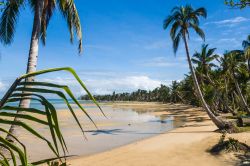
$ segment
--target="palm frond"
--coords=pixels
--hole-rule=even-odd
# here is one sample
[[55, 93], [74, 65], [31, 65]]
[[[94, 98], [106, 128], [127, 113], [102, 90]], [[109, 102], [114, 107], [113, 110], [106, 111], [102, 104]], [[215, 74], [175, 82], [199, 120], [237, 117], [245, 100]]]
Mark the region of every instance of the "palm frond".
[[41, 34], [42, 43], [45, 45], [46, 42], [47, 28], [51, 19], [53, 12], [55, 8], [56, 2], [55, 0], [45, 0], [44, 3], [43, 12], [42, 10], [41, 25], [41, 30], [40, 34]]
[[205, 8], [202, 7], [197, 9], [193, 12], [198, 16], [201, 16], [205, 18], [207, 17], [207, 12]]
[[178, 48], [181, 37], [184, 33], [186, 35], [189, 40], [190, 35], [189, 34], [189, 28], [190, 28], [194, 29], [197, 34], [204, 40], [205, 40], [205, 35], [201, 28], [199, 26], [199, 17], [201, 16], [206, 17], [207, 15], [205, 8], [199, 8], [196, 10], [193, 9], [192, 6], [188, 5], [185, 6], [175, 7], [171, 10], [171, 15], [168, 16], [163, 22], [163, 28], [166, 29], [172, 24], [170, 32], [170, 36], [173, 42], [173, 47], [174, 53], [176, 53]]
[[74, 32], [75, 32], [78, 38], [78, 49], [80, 54], [82, 51], [82, 30], [80, 20], [78, 13], [78, 12], [75, 5], [74, 0], [57, 0], [58, 5], [60, 10], [62, 14], [66, 20], [70, 34], [70, 41], [73, 42], [74, 36]]
[[170, 31], [170, 35], [173, 41], [176, 36], [177, 31], [180, 29], [180, 23], [178, 21], [176, 22], [172, 25], [172, 27]]
[[24, 144], [17, 138], [6, 130], [1, 127], [0, 128], [0, 132], [4, 133], [2, 134], [7, 134], [11, 136], [18, 144], [17, 145], [7, 140], [2, 136], [0, 136], [0, 147], [5, 150], [7, 150], [10, 154], [11, 159], [9, 159], [9, 155], [5, 153], [1, 152], [0, 153], [0, 154], [3, 159], [0, 159], [0, 163], [5, 165], [9, 166], [13, 164], [14, 166], [17, 165], [17, 156], [19, 159], [19, 161], [22, 165], [27, 166], [28, 164], [28, 159], [26, 152], [26, 148]]
[[[217, 48], [212, 48], [207, 51], [207, 55], [208, 57], [213, 56], [216, 49]], [[218, 56], [217, 54], [216, 56]]]
[[174, 21], [174, 17], [172, 16], [168, 16], [163, 22], [163, 29], [167, 29], [170, 24]]
[[198, 25], [191, 23], [190, 24], [190, 25], [201, 38], [205, 41], [205, 35], [202, 29], [198, 27]]
[[9, 1], [4, 5], [3, 12], [0, 19], [0, 40], [2, 43], [7, 45], [11, 43], [13, 40], [14, 35], [17, 21], [19, 15], [20, 9], [23, 6], [24, 0], [18, 0], [12, 1], [14, 0], [10, 1]]
[[[0, 124], [16, 125], [21, 127], [35, 136], [40, 140], [45, 142], [56, 157], [54, 159], [59, 159], [66, 158], [66, 153], [68, 152], [66, 143], [62, 134], [59, 123], [56, 110], [52, 103], [42, 95], [45, 94], [55, 94], [64, 101], [78, 125], [80, 129], [84, 134], [83, 128], [66, 96], [63, 92], [65, 92], [90, 120], [96, 126], [94, 122], [85, 109], [81, 105], [77, 100], [72, 92], [68, 86], [44, 82], [25, 82], [24, 80], [29, 77], [41, 75], [48, 73], [59, 71], [66, 71], [70, 72], [81, 86], [87, 93], [92, 101], [93, 101], [105, 116], [99, 105], [75, 72], [72, 68], [65, 67], [67, 68], [56, 68], [38, 71], [30, 74], [26, 74], [16, 79], [16, 80], [9, 89], [0, 102]], [[12, 163], [16, 163], [17, 157], [16, 158], [18, 152], [18, 157], [23, 166], [28, 166], [28, 162], [25, 147], [22, 150], [12, 143], [6, 140], [2, 137], [0, 137], [0, 146], [8, 151], [11, 155], [11, 159]], [[30, 108], [21, 108], [17, 106], [13, 106], [12, 104], [24, 99], [29, 99], [38, 101], [42, 105], [44, 106], [44, 109]], [[49, 127], [50, 135], [52, 142], [47, 138], [34, 129], [28, 122], [33, 122], [41, 125], [45, 125]], [[0, 154], [3, 157], [0, 160], [1, 163], [7, 165], [10, 163], [4, 158], [8, 158], [4, 154]], [[34, 114], [38, 114], [44, 117], [47, 120], [42, 120], [37, 118]], [[14, 117], [19, 119], [18, 121], [10, 120], [6, 118]], [[38, 163], [51, 161], [53, 159], [43, 160], [44, 161], [35, 162], [35, 164]], [[0, 127], [0, 131], [10, 134]], [[60, 150], [61, 148], [63, 152], [63, 157], [61, 157]], [[21, 92], [25, 91], [25, 93]]]
[[178, 49], [180, 40], [182, 36], [182, 34], [180, 31], [173, 40], [173, 48], [175, 56]]

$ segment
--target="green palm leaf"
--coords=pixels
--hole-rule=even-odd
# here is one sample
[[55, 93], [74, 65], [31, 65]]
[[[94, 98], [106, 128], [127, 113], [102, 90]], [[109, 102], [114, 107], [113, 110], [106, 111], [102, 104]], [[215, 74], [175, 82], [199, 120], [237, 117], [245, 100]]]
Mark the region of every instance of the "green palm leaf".
[[[66, 152], [68, 152], [66, 144], [60, 129], [59, 123], [56, 110], [52, 103], [49, 102], [42, 94], [55, 94], [62, 99], [63, 99], [82, 132], [84, 135], [84, 131], [68, 100], [66, 96], [62, 91], [66, 92], [66, 93], [73, 101], [95, 126], [96, 126], [92, 118], [88, 115], [87, 111], [83, 108], [74, 95], [68, 86], [44, 82], [21, 82], [26, 78], [44, 74], [59, 71], [65, 71], [70, 72], [92, 100], [105, 116], [101, 108], [74, 70], [70, 68], [66, 67], [64, 68], [56, 68], [38, 71], [30, 74], [26, 74], [16, 79], [16, 80], [9, 89], [0, 102], [0, 117], [15, 117], [19, 119], [19, 121], [7, 120], [9, 119], [0, 118], [0, 124], [4, 124], [21, 126], [23, 128], [39, 139], [46, 142], [51, 151], [53, 152], [56, 157], [55, 159], [59, 159], [66, 158]], [[4, 148], [11, 154], [13, 163], [16, 163], [16, 160], [14, 151], [20, 155], [23, 155], [22, 160], [22, 165], [28, 165], [25, 148], [24, 147], [24, 151], [15, 148], [12, 143], [6, 145], [6, 140], [1, 137], [0, 144], [4, 144]], [[25, 120], [48, 126], [52, 140], [52, 143], [46, 138], [35, 130], [27, 123], [22, 121]], [[35, 108], [20, 108], [12, 104], [24, 99], [29, 99], [38, 101], [42, 105], [44, 106], [44, 110]], [[46, 117], [46, 120], [42, 120], [35, 117], [35, 113]], [[5, 159], [4, 153], [0, 162], [5, 165], [9, 163]], [[60, 157], [59, 149], [63, 149], [64, 157]], [[52, 161], [52, 159], [44, 160], [38, 163]], [[20, 93], [24, 91], [26, 93]], [[2, 129], [0, 127], [0, 132]], [[20, 161], [22, 159], [19, 157]]]

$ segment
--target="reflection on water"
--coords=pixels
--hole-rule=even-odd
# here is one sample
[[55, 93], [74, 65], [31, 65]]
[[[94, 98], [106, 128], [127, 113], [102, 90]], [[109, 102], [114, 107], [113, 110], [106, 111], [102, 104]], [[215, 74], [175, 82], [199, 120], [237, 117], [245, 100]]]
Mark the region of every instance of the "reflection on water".
[[[79, 129], [75, 123], [72, 116], [66, 116], [66, 118], [61, 118], [60, 122], [64, 137], [67, 143], [70, 154], [77, 155], [88, 155], [104, 151], [127, 144], [143, 139], [159, 134], [166, 132], [183, 124], [185, 119], [181, 118], [175, 118], [177, 117], [163, 115], [159, 116], [154, 115], [154, 112], [160, 111], [156, 109], [137, 109], [132, 107], [124, 108], [105, 106], [102, 107], [104, 111], [108, 118], [103, 117], [98, 109], [93, 109], [93, 104], [91, 108], [90, 105], [87, 110], [97, 125], [98, 129], [94, 128], [91, 124], [86, 118], [80, 119], [85, 129], [85, 133], [88, 140], [84, 140], [82, 135]], [[48, 151], [45, 146], [40, 146], [38, 142], [34, 141], [30, 141], [30, 136], [23, 135], [23, 140], [27, 140], [28, 149], [31, 153], [36, 155], [30, 157], [34, 160], [49, 157], [53, 157], [47, 153]], [[45, 127], [38, 129], [42, 132], [47, 132], [49, 128]], [[61, 104], [59, 101], [59, 105]], [[38, 156], [35, 154], [39, 154]]]

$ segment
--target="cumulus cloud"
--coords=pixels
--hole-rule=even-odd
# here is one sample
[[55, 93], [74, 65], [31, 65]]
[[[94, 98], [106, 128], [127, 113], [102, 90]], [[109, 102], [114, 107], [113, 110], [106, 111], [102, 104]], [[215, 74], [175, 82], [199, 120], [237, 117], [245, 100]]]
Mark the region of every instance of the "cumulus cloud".
[[139, 89], [151, 90], [157, 87], [162, 83], [161, 81], [152, 79], [147, 76], [146, 76], [140, 75], [142, 76], [127, 76], [123, 78], [117, 78], [98, 80], [86, 80], [86, 84], [92, 89], [94, 93], [99, 94], [112, 93], [113, 91], [120, 92], [130, 92]]
[[209, 22], [205, 24], [215, 24], [219, 26], [233, 26], [240, 23], [250, 21], [250, 19], [244, 17], [240, 17], [239, 15], [239, 17], [235, 17], [235, 18], [228, 19], [217, 21]]
[[[86, 76], [81, 76], [83, 81], [86, 85], [89, 90], [94, 94], [110, 94], [114, 91], [119, 92], [130, 92], [139, 89], [151, 90], [159, 86], [163, 83], [162, 82], [158, 80], [150, 78], [149, 76], [143, 75], [139, 75], [123, 76], [119, 75], [115, 77], [102, 77], [98, 78], [96, 77], [92, 77], [86, 78]], [[75, 94], [77, 96], [84, 94], [86, 94], [85, 92], [79, 85], [75, 79], [71, 78], [70, 78], [57, 77], [52, 79], [48, 78], [40, 79], [40, 81], [44, 81], [51, 82], [63, 85], [68, 85]]]

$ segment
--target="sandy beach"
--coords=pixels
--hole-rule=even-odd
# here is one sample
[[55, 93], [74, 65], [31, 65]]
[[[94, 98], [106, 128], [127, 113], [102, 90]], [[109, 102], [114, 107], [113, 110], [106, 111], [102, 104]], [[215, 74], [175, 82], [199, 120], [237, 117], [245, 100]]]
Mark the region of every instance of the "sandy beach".
[[[122, 102], [120, 103], [106, 103], [102, 104], [103, 110], [107, 113], [108, 119], [104, 118], [98, 110], [90, 105], [87, 110], [97, 123], [98, 131], [79, 110], [75, 111], [85, 129], [85, 135], [88, 140], [84, 138], [74, 121], [69, 111], [65, 110], [58, 111], [58, 115], [62, 131], [69, 150], [69, 155], [77, 155], [68, 159], [69, 164], [73, 166], [109, 166], [113, 165], [118, 166], [176, 166], [183, 165], [187, 166], [200, 165], [209, 166], [240, 165], [245, 158], [241, 153], [237, 154], [233, 153], [216, 155], [212, 155], [207, 151], [220, 140], [221, 133], [215, 132], [216, 128], [203, 110], [200, 108], [179, 104], [164, 104], [154, 103]], [[36, 161], [54, 156], [48, 148], [46, 143], [39, 141], [29, 133], [19, 130], [20, 139], [25, 143], [31, 161]], [[244, 132], [246, 133], [228, 134], [227, 137], [233, 137], [244, 143], [250, 144], [250, 132]], [[45, 136], [49, 136], [49, 132], [47, 127], [42, 127], [34, 123], [32, 126]]]
[[[236, 165], [241, 163], [240, 158], [243, 156], [231, 153], [227, 155], [223, 154], [215, 156], [207, 152], [211, 147], [217, 143], [221, 135], [221, 134], [215, 132], [216, 128], [209, 119], [204, 111], [199, 108], [190, 108], [183, 110], [158, 111], [153, 114], [163, 114], [179, 116], [185, 116], [187, 120], [183, 126], [168, 132], [143, 140], [139, 141], [117, 148], [101, 153], [85, 157], [77, 157], [69, 160], [69, 163], [73, 166], [91, 165], [92, 166], [109, 166], [113, 165], [120, 166], [164, 166], [168, 165], [173, 166], [185, 165], [187, 166], [198, 165], [211, 166]], [[241, 141], [250, 144], [250, 133], [245, 133], [231, 134], [227, 136], [239, 139]], [[127, 107], [132, 105], [128, 103], [118, 104], [113, 106]], [[145, 105], [135, 104], [131, 104], [137, 107], [145, 107]], [[153, 106], [149, 104], [148, 107]]]
[[[96, 106], [92, 104], [83, 104], [83, 105], [98, 127], [97, 129], [86, 116], [77, 108], [75, 108], [75, 112], [84, 130], [85, 137], [84, 137], [69, 110], [65, 108], [57, 110], [60, 127], [68, 147], [69, 155], [88, 156], [103, 152], [142, 140], [170, 131], [184, 124], [185, 118], [181, 116], [179, 117], [173, 118], [173, 116], [167, 114], [167, 110], [183, 110], [191, 106], [179, 105], [174, 105], [154, 103], [119, 103], [115, 104], [111, 103], [102, 103], [102, 108], [108, 118], [103, 116]], [[25, 143], [31, 161], [36, 161], [48, 158], [54, 157], [45, 142], [39, 140], [34, 136], [21, 128], [18, 131], [19, 138]], [[37, 123], [32, 123], [29, 121], [24, 121], [48, 139], [51, 140], [49, 129], [47, 126], [38, 125]], [[36, 115], [40, 119], [46, 118]]]

